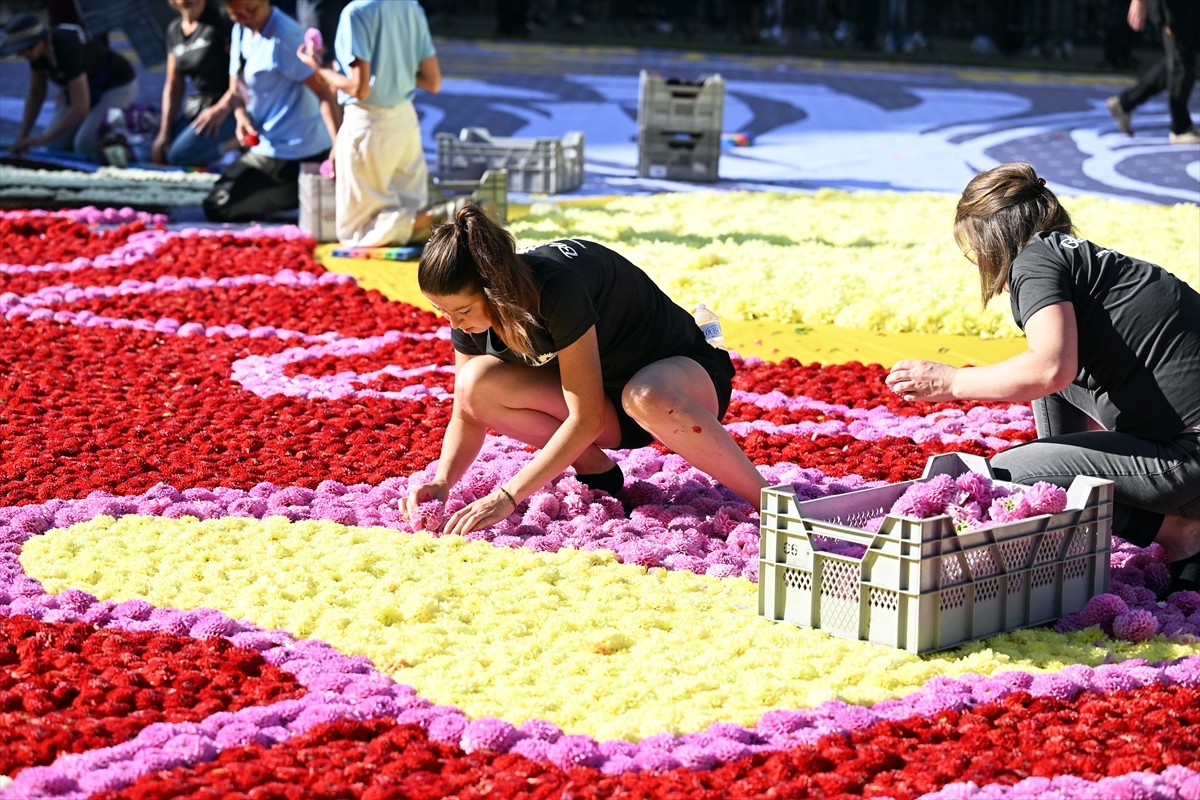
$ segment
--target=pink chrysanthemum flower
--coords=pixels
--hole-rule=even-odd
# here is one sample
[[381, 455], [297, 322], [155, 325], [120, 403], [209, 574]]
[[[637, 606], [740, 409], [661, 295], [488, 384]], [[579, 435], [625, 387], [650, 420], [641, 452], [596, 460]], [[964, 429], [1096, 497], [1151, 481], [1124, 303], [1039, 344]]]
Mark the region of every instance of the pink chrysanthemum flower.
[[926, 481], [915, 482], [905, 490], [904, 494], [894, 503], [890, 511], [896, 515], [921, 519], [934, 517], [944, 513], [947, 505], [958, 489], [949, 475], [938, 475]]
[[467, 724], [462, 734], [462, 746], [468, 753], [480, 750], [488, 750], [498, 752], [507, 752], [516, 741], [519, 735], [516, 728], [510, 723], [504, 720], [496, 718], [482, 718], [471, 721]]
[[1040, 481], [1035, 483], [1022, 493], [1023, 500], [1029, 507], [1031, 516], [1062, 513], [1067, 508], [1067, 492], [1062, 488], [1044, 481]]
[[1086, 603], [1080, 615], [1081, 621], [1085, 627], [1102, 626], [1109, 624], [1119, 615], [1129, 611], [1129, 606], [1122, 598], [1112, 593], [1105, 593], [1094, 596]]
[[1139, 608], [1118, 615], [1113, 621], [1113, 635], [1118, 638], [1134, 642], [1146, 641], [1158, 634], [1158, 621], [1151, 611]]
[[975, 472], [969, 472], [957, 477], [955, 481], [958, 488], [968, 496], [966, 502], [973, 502], [982, 507], [989, 505], [994, 496], [994, 483], [988, 476]]

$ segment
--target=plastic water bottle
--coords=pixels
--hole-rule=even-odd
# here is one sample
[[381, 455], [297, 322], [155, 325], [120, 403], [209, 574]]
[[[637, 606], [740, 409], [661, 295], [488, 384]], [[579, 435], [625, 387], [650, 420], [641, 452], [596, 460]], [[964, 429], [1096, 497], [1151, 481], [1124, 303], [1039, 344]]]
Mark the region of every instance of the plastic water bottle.
[[694, 316], [696, 323], [700, 328], [706, 340], [711, 346], [724, 349], [723, 331], [718, 316], [704, 304], [698, 304], [694, 310]]

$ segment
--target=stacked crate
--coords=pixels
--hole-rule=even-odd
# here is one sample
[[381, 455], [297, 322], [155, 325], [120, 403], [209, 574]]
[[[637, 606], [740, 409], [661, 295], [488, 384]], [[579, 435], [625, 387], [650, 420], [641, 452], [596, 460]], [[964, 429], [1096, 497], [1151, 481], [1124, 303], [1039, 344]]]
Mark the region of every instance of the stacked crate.
[[665, 79], [660, 75], [643, 70], [640, 75], [638, 118], [638, 176], [645, 178], [706, 182], [717, 181], [723, 119], [725, 87], [720, 75], [707, 76], [693, 82]]

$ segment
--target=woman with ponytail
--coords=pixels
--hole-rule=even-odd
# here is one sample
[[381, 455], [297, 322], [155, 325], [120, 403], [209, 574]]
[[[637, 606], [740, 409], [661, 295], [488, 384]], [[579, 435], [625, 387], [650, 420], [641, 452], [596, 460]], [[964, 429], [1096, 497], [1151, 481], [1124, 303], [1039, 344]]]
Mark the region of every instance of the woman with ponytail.
[[1158, 541], [1170, 561], [1174, 589], [1200, 589], [1200, 292], [1163, 268], [1076, 237], [1069, 213], [1028, 163], [1013, 163], [981, 173], [968, 183], [957, 205], [953, 234], [966, 256], [979, 270], [983, 303], [1008, 290], [1014, 319], [1026, 335], [1027, 350], [991, 366], [957, 368], [931, 361], [903, 360], [894, 365], [885, 381], [906, 400], [944, 401], [953, 399], [1032, 402], [1039, 439], [1000, 452], [991, 461], [998, 476], [1023, 484], [1045, 481], [1066, 487], [1076, 475], [1089, 475], [1114, 481], [1113, 532], [1140, 547]]
[[530, 495], [570, 467], [587, 486], [614, 494], [624, 486], [623, 472], [604, 450], [643, 447], [656, 439], [756, 507], [766, 482], [720, 423], [731, 396], [734, 369], [727, 353], [708, 344], [690, 313], [673, 302], [642, 270], [617, 253], [595, 242], [570, 238], [516, 251], [513, 237], [474, 203], [432, 232], [417, 269], [420, 290], [451, 324], [456, 368], [454, 404], [434, 479], [411, 488], [404, 507], [414, 519], [420, 502], [446, 501], [450, 490], [471, 467], [490, 429], [538, 448], [535, 457], [503, 485], [451, 515], [445, 532], [462, 535], [505, 519]]

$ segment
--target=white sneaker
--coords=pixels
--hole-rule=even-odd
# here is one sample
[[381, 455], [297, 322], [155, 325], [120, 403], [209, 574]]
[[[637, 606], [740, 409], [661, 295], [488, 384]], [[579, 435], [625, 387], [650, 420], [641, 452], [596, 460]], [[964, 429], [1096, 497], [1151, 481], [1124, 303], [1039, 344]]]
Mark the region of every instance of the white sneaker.
[[1200, 144], [1200, 133], [1194, 129], [1180, 133], [1169, 133], [1169, 142], [1173, 145], [1193, 145]]

